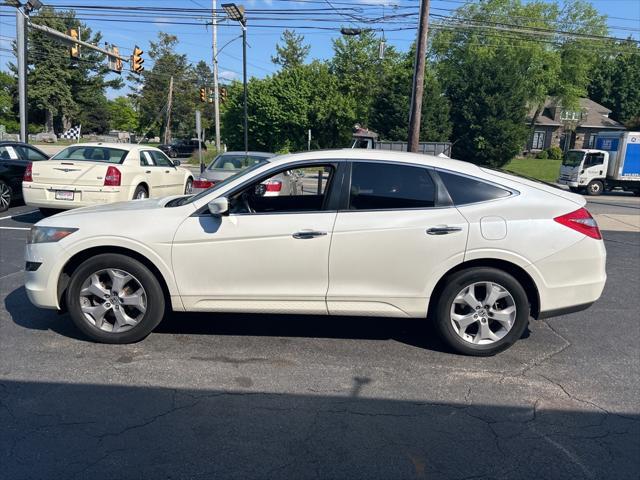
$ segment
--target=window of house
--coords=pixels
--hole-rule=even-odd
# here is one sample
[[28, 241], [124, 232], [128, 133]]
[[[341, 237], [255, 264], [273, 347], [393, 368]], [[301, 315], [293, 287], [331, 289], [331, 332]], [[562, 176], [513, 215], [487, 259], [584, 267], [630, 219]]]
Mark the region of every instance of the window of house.
[[533, 135], [532, 148], [533, 149], [539, 150], [543, 150], [545, 147], [545, 142], [546, 132], [544, 131], [535, 131]]
[[579, 121], [581, 118], [581, 112], [572, 110], [562, 110], [561, 113], [561, 120], [566, 121]]
[[350, 194], [350, 210], [357, 210], [398, 209], [413, 208], [429, 208], [435, 206], [435, 186], [428, 170], [422, 167], [381, 163], [355, 162], [352, 167], [352, 174]]

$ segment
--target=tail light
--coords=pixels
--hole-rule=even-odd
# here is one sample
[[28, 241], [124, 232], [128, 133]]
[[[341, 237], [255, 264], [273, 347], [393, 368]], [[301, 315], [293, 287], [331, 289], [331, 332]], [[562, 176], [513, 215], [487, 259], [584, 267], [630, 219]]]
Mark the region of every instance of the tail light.
[[282, 188], [282, 183], [281, 181], [273, 180], [269, 180], [265, 182], [264, 183], [266, 192], [280, 192]]
[[215, 185], [215, 182], [210, 181], [205, 179], [201, 179], [197, 180], [194, 180], [192, 184], [193, 189], [194, 188], [203, 189], [209, 188]]
[[29, 162], [25, 170], [23, 177], [23, 181], [26, 182], [33, 182], [32, 171], [32, 162]]
[[582, 208], [573, 212], [554, 218], [555, 221], [594, 239], [602, 239], [601, 233], [595, 220], [586, 208]]
[[117, 168], [113, 166], [109, 166], [106, 173], [104, 181], [104, 186], [121, 186], [121, 172]]

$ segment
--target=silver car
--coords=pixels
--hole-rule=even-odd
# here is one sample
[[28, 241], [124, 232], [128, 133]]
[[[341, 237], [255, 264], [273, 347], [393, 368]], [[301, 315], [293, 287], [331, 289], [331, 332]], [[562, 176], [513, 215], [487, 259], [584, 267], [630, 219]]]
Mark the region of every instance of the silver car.
[[[200, 175], [198, 179], [193, 184], [193, 193], [197, 193], [218, 183], [244, 170], [257, 164], [267, 162], [276, 155], [266, 152], [256, 152], [230, 151], [218, 155], [214, 159]], [[298, 175], [292, 175], [288, 171], [270, 178], [268, 182], [260, 185], [261, 192], [255, 192], [263, 196], [270, 196], [289, 195], [296, 194], [298, 187]]]

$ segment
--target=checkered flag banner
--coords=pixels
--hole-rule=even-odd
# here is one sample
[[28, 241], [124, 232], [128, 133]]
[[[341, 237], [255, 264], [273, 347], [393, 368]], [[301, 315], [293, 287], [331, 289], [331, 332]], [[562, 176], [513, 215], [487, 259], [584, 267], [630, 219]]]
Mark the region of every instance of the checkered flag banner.
[[80, 136], [81, 129], [81, 125], [77, 125], [79, 126], [72, 127], [63, 133], [61, 134], [60, 138], [67, 139], [72, 139], [79, 140]]

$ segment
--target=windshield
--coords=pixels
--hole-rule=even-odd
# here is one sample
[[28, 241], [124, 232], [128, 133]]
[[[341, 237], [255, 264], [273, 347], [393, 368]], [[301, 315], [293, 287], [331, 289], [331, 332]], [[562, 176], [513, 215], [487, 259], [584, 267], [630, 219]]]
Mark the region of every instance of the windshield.
[[243, 170], [239, 171], [231, 176], [217, 183], [213, 186], [193, 196], [181, 198], [176, 201], [166, 206], [179, 206], [189, 204], [225, 186], [231, 182], [241, 177], [262, 166], [266, 162], [259, 162]]
[[210, 170], [241, 171], [249, 167], [266, 162], [267, 158], [263, 156], [249, 155], [245, 156], [244, 154], [221, 154], [215, 158], [208, 168]]
[[562, 163], [562, 165], [567, 166], [574, 167], [579, 165], [582, 161], [584, 157], [584, 152], [580, 151], [570, 150], [564, 156]]
[[127, 150], [98, 146], [71, 146], [66, 148], [51, 158], [54, 160], [64, 160], [85, 161], [104, 162], [102, 163], [121, 164], [129, 152]]

